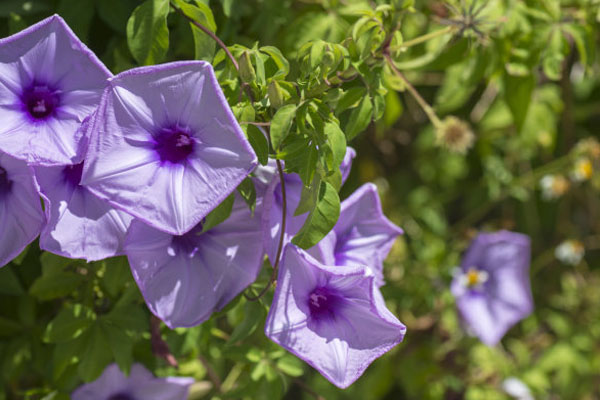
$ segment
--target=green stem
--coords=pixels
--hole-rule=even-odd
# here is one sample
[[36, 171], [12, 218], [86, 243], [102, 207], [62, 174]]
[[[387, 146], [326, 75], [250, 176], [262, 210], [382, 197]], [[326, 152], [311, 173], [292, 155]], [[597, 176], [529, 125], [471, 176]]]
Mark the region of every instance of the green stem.
[[440, 119], [437, 115], [434, 110], [423, 98], [418, 92], [413, 85], [409, 82], [401, 71], [397, 68], [392, 59], [390, 55], [386, 52], [384, 55], [388, 65], [399, 79], [401, 79], [409, 92], [426, 114], [433, 125], [437, 128], [441, 127], [442, 123]]
[[394, 52], [403, 49], [408, 48], [427, 41], [434, 38], [447, 34], [452, 32], [455, 28], [454, 26], [449, 26], [445, 28], [435, 31], [415, 38], [398, 45], [389, 48], [390, 52]]

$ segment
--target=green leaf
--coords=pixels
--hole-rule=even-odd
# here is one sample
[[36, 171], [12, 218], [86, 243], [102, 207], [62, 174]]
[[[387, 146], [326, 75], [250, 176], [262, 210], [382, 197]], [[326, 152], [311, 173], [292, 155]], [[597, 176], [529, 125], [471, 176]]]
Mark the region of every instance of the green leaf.
[[7, 266], [0, 268], [0, 294], [11, 295], [19, 295], [25, 292], [17, 276], [13, 271], [11, 267]]
[[282, 79], [286, 77], [289, 72], [289, 68], [290, 68], [288, 60], [285, 58], [279, 49], [273, 46], [264, 46], [260, 48], [260, 51], [265, 53], [269, 55], [277, 67], [278, 68], [277, 72], [273, 76], [273, 78], [280, 78]]
[[535, 77], [531, 74], [527, 76], [514, 76], [506, 74], [504, 79], [505, 85], [505, 99], [511, 112], [515, 124], [518, 130], [520, 131], [526, 118], [528, 109], [531, 101], [533, 90], [535, 87]]
[[[216, 24], [211, 9], [204, 4], [197, 2], [193, 5], [182, 0], [175, 0], [176, 4], [186, 16], [208, 28], [211, 32], [216, 32]], [[216, 43], [213, 39], [190, 21], [190, 26], [192, 30], [195, 46], [195, 59], [202, 60], [212, 61], [214, 55]]]
[[126, 305], [118, 305], [107, 314], [102, 317], [103, 322], [117, 326], [122, 330], [131, 331], [141, 333], [149, 329], [148, 315], [147, 314], [142, 306], [131, 304]]
[[56, 272], [48, 275], [43, 275], [34, 281], [29, 290], [29, 293], [40, 300], [48, 300], [61, 297], [66, 296], [74, 292], [85, 280], [84, 276], [69, 272]]
[[303, 369], [303, 365], [302, 361], [295, 357], [289, 354], [286, 354], [277, 360], [276, 367], [281, 371], [290, 376], [294, 377], [298, 377], [302, 375], [304, 371]]
[[96, 5], [99, 17], [115, 31], [125, 34], [128, 19], [138, 3], [136, 0], [96, 0]]
[[324, 132], [326, 136], [327, 140], [332, 152], [333, 158], [333, 168], [339, 168], [345, 156], [346, 152], [346, 138], [344, 134], [341, 130], [338, 124], [333, 122], [327, 122], [324, 127]]
[[332, 185], [326, 182], [321, 182], [317, 196], [315, 207], [309, 214], [304, 224], [300, 230], [293, 238], [291, 242], [302, 248], [307, 249], [313, 246], [321, 240], [333, 227], [339, 218], [340, 208], [340, 201], [337, 192]]
[[79, 375], [85, 382], [89, 382], [98, 378], [108, 364], [113, 360], [112, 353], [108, 349], [110, 345], [108, 340], [102, 328], [100, 323], [95, 323], [86, 333], [82, 348], [85, 349], [81, 355], [78, 370]]
[[265, 310], [263, 305], [258, 301], [247, 301], [244, 307], [244, 318], [241, 323], [236, 326], [229, 339], [227, 344], [234, 344], [250, 336], [263, 321], [265, 317]]
[[283, 141], [287, 136], [289, 134], [296, 111], [296, 105], [290, 104], [282, 107], [278, 110], [271, 121], [270, 132], [272, 145], [275, 151], [278, 151]]
[[371, 121], [373, 106], [371, 100], [369, 96], [364, 96], [357, 107], [351, 111], [349, 119], [345, 126], [346, 136], [348, 141], [352, 140], [356, 136], [367, 128]]
[[224, 221], [228, 218], [231, 213], [233, 206], [235, 198], [233, 194], [229, 196], [215, 208], [212, 212], [207, 215], [203, 224], [203, 228], [202, 232], [206, 232]]
[[352, 107], [356, 104], [367, 95], [366, 89], [362, 87], [353, 87], [344, 92], [338, 101], [336, 106], [335, 113], [339, 114], [347, 109]]
[[240, 184], [237, 189], [239, 194], [244, 200], [250, 209], [253, 216], [255, 211], [256, 201], [256, 189], [252, 179], [246, 177]]
[[159, 63], [164, 59], [169, 46], [169, 33], [167, 25], [167, 18], [169, 11], [169, 0], [145, 0], [142, 4], [135, 9], [128, 21], [127, 26], [127, 38], [129, 47], [132, 54], [136, 60], [140, 65], [147, 65]]
[[247, 128], [247, 133], [248, 139], [256, 154], [261, 165], [267, 165], [268, 161], [268, 155], [269, 149], [268, 142], [266, 137], [259, 128], [254, 125], [249, 124]]
[[129, 336], [119, 327], [111, 324], [101, 324], [101, 328], [108, 342], [114, 358], [120, 369], [127, 374], [129, 373], [133, 360], [133, 339]]
[[115, 297], [117, 296], [128, 282], [132, 282], [132, 277], [128, 262], [126, 257], [122, 256], [123, 257], [116, 257], [100, 261], [104, 266], [104, 271], [101, 282], [103, 290], [105, 290], [110, 296]]
[[313, 42], [310, 49], [310, 64], [312, 69], [316, 69], [319, 65], [320, 66], [323, 59], [325, 48], [325, 42], [321, 40], [316, 40], [318, 41]]
[[89, 328], [94, 321], [95, 315], [92, 310], [80, 304], [76, 304], [61, 309], [57, 316], [47, 325], [44, 336], [44, 340], [51, 343], [55, 343], [66, 342], [78, 337]]

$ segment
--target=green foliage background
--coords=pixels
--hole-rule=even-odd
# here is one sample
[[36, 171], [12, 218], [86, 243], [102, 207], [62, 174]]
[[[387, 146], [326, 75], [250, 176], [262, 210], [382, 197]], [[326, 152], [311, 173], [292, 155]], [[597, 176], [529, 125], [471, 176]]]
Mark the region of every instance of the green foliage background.
[[[342, 199], [367, 180], [378, 184], [387, 216], [406, 230], [386, 262], [384, 295], [391, 310], [408, 326], [406, 340], [376, 362], [346, 392], [335, 388], [309, 367], [269, 341], [262, 332], [271, 294], [256, 303], [239, 297], [209, 321], [196, 328], [169, 330], [162, 326], [162, 334], [180, 365], [176, 371], [152, 351], [149, 314], [123, 257], [89, 264], [40, 252], [36, 242], [0, 272], [0, 399], [63, 399], [82, 382], [95, 380], [107, 364], [116, 362], [127, 371], [133, 361], [142, 362], [158, 375], [187, 375], [198, 379], [189, 398], [300, 399], [320, 396], [329, 399], [506, 399], [500, 385], [510, 375], [521, 379], [539, 399], [600, 399], [600, 243], [599, 162], [593, 142], [580, 140], [597, 136], [600, 125], [600, 65], [597, 57], [600, 2], [596, 0], [481, 0], [475, 3], [457, 1], [448, 9], [442, 1], [376, 0], [214, 0], [172, 1], [179, 14], [164, 0], [4, 0], [0, 2], [0, 37], [12, 34], [53, 13], [58, 13], [114, 73], [141, 65], [193, 58], [210, 60], [240, 122], [271, 122], [272, 150], [254, 125], [243, 124], [262, 164], [270, 156], [286, 160], [287, 171], [299, 173], [306, 185], [303, 207], [315, 216], [294, 241], [305, 248], [318, 241], [337, 219], [339, 177], [336, 171], [347, 142], [358, 152], [349, 180], [339, 193]], [[534, 314], [509, 331], [499, 347], [487, 348], [462, 330], [449, 289], [452, 271], [477, 229], [494, 230], [504, 228], [530, 234], [533, 245], [531, 277], [536, 308]], [[436, 121], [451, 114], [469, 122], [477, 140], [465, 155], [443, 146], [436, 137]], [[543, 199], [538, 182], [547, 173], [568, 177], [582, 156], [594, 165], [590, 179], [572, 183], [558, 200]], [[575, 265], [563, 264], [554, 257], [555, 247], [567, 239], [578, 239], [586, 249], [585, 258]], [[241, 81], [231, 62], [208, 35], [191, 25], [182, 14], [203, 24], [227, 44], [240, 64]], [[434, 109], [433, 119], [411, 95], [408, 81]], [[267, 265], [254, 287], [258, 291], [267, 283], [271, 269]], [[246, 184], [240, 189], [252, 205], [253, 189]], [[402, 75], [391, 69], [384, 48]], [[469, 15], [484, 5], [475, 22]]]

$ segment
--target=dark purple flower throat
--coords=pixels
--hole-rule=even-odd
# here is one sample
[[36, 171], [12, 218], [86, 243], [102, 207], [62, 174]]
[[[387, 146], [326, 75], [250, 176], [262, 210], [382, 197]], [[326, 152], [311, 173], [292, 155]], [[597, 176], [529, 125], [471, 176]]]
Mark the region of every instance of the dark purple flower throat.
[[0, 165], [0, 197], [10, 192], [12, 186], [12, 182], [8, 177], [7, 171], [3, 168]]
[[124, 393], [118, 393], [110, 396], [107, 400], [135, 400], [133, 397], [128, 394]]
[[310, 294], [308, 298], [308, 304], [311, 316], [315, 321], [329, 320], [334, 319], [336, 315], [344, 305], [345, 301], [342, 295], [334, 289], [327, 287], [316, 287]]
[[22, 103], [27, 113], [35, 120], [45, 120], [54, 114], [60, 102], [60, 98], [58, 93], [47, 85], [37, 84], [35, 83], [23, 91], [22, 98]]
[[193, 151], [195, 144], [193, 137], [187, 130], [177, 127], [172, 128], [163, 128], [156, 137], [155, 149], [163, 162], [178, 163], [184, 162]]
[[65, 166], [62, 171], [65, 182], [66, 182], [73, 186], [79, 186], [81, 180], [83, 167], [84, 163], [83, 162], [78, 164]]

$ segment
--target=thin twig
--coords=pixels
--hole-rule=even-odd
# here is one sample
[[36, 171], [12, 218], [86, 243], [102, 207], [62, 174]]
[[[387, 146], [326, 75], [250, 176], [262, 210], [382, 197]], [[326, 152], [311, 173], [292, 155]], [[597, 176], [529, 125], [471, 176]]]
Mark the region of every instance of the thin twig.
[[326, 400], [325, 397], [324, 397], [320, 395], [301, 380], [295, 377], [294, 382], [294, 383], [301, 387], [301, 388], [316, 399], [319, 400]]
[[171, 353], [167, 343], [162, 339], [160, 331], [160, 326], [161, 320], [152, 314], [150, 321], [151, 341], [151, 347], [154, 355], [163, 359], [171, 366], [178, 369], [178, 364], [176, 359], [172, 353]]
[[261, 122], [245, 121], [241, 121], [243, 122], [238, 122], [242, 125], [248, 124], [256, 126], [264, 127], [268, 127], [272, 124], [269, 122]]
[[450, 33], [456, 28], [453, 26], [448, 26], [446, 28], [434, 31], [424, 35], [420, 36], [408, 41], [402, 43], [396, 46], [390, 47], [390, 51], [393, 52], [419, 44], [434, 38], [445, 34]]
[[222, 389], [222, 384], [220, 379], [218, 375], [214, 369], [210, 364], [206, 358], [200, 354], [198, 357], [199, 361], [201, 362], [204, 367], [209, 378], [213, 384], [217, 392], [221, 393]]
[[280, 181], [282, 197], [282, 223], [277, 252], [271, 276], [268, 283], [261, 291], [256, 297], [249, 296], [245, 292], [244, 295], [248, 301], [256, 301], [263, 297], [277, 278], [279, 263], [283, 247], [286, 227], [287, 205], [284, 174], [282, 165], [280, 160], [278, 158], [276, 161]]
[[[213, 32], [209, 29], [197, 21], [187, 15], [179, 8], [175, 4], [171, 2], [170, 4], [173, 9], [180, 14], [195, 26], [211, 37], [224, 51], [232, 63], [238, 73], [239, 73], [239, 65], [237, 61], [223, 41]], [[242, 88], [246, 93], [249, 99], [254, 103], [254, 97], [252, 93], [251, 88], [244, 82], [242, 82]]]
[[401, 79], [409, 92], [412, 96], [417, 102], [428, 117], [432, 124], [436, 127], [440, 127], [442, 123], [437, 115], [433, 109], [423, 98], [418, 92], [412, 84], [408, 81], [404, 75], [396, 66], [392, 58], [389, 53], [385, 50], [384, 56], [389, 66], [396, 75], [397, 77]]

